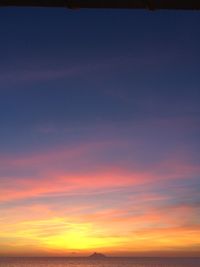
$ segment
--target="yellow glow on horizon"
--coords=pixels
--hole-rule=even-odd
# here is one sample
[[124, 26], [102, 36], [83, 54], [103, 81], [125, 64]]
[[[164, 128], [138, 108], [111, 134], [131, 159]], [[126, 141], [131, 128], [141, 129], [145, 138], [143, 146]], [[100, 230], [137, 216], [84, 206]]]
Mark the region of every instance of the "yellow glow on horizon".
[[184, 251], [193, 250], [200, 241], [200, 229], [197, 227], [180, 228], [182, 227], [156, 228], [152, 228], [143, 229], [139, 226], [134, 225], [132, 220], [123, 221], [107, 220], [101, 222], [93, 220], [83, 220], [83, 218], [69, 217], [52, 217], [52, 218], [40, 220], [40, 219], [25, 221], [12, 222], [10, 219], [8, 224], [0, 224], [1, 230], [0, 236], [1, 240], [9, 240], [2, 243], [4, 246], [4, 250], [14, 254], [22, 251], [26, 252], [45, 251], [50, 254], [57, 253], [64, 255], [71, 251], [78, 251], [78, 253], [88, 253], [88, 251], [99, 251], [107, 253], [113, 251], [117, 253], [126, 252], [134, 253], [138, 252], [165, 251], [176, 251], [180, 250]]
[[115, 245], [115, 238], [110, 237], [104, 238], [103, 238], [96, 236], [90, 236], [88, 232], [86, 230], [85, 232], [77, 230], [78, 231], [74, 230], [74, 231], [67, 232], [62, 235], [47, 238], [49, 239], [45, 241], [45, 242], [47, 246], [52, 248], [53, 249], [59, 249], [80, 250], [86, 250], [99, 248], [104, 247], [111, 247]]

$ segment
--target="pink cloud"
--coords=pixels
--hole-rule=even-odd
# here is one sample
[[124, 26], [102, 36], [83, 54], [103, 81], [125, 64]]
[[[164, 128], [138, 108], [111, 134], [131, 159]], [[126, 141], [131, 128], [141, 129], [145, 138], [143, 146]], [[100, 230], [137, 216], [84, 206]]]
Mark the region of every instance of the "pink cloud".
[[61, 194], [80, 194], [93, 191], [97, 192], [103, 189], [105, 190], [115, 188], [127, 187], [132, 185], [141, 184], [153, 178], [151, 175], [139, 173], [133, 173], [127, 172], [123, 170], [117, 169], [111, 169], [107, 170], [89, 173], [58, 173], [51, 174], [47, 177], [38, 179], [33, 177], [25, 179], [19, 178], [9, 178], [1, 179], [1, 183], [0, 196], [1, 201], [16, 199], [36, 197], [40, 196]]
[[[169, 160], [166, 160], [148, 169], [143, 170], [133, 163], [130, 168], [114, 164], [106, 165], [98, 159], [98, 155], [102, 153], [105, 154], [110, 149], [116, 146], [120, 146], [120, 142], [115, 140], [112, 142], [97, 142], [86, 143], [75, 147], [65, 148], [59, 148], [39, 153], [32, 153], [27, 155], [15, 156], [0, 156], [0, 171], [5, 169], [12, 170], [15, 174], [0, 177], [1, 184], [0, 191], [0, 200], [4, 201], [45, 196], [49, 195], [78, 194], [97, 192], [108, 190], [113, 190], [121, 188], [128, 188], [135, 185], [145, 185], [146, 186], [174, 179], [187, 179], [192, 176], [196, 175], [200, 173], [200, 167], [189, 163], [186, 159], [182, 160], [175, 157]], [[16, 173], [20, 170], [29, 172], [30, 169], [35, 171], [35, 175], [31, 175], [24, 178]], [[69, 168], [72, 164], [77, 165], [71, 169]]]

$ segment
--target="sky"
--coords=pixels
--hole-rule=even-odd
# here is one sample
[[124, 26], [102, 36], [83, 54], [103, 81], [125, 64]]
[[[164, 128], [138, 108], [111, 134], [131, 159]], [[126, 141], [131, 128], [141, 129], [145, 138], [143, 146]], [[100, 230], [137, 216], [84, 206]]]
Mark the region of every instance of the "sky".
[[115, 256], [198, 256], [200, 251], [200, 104], [200, 49], [200, 13], [196, 12], [113, 10], [80, 10], [29, 8], [0, 8], [0, 189], [0, 256], [74, 256], [88, 255], [95, 251]]

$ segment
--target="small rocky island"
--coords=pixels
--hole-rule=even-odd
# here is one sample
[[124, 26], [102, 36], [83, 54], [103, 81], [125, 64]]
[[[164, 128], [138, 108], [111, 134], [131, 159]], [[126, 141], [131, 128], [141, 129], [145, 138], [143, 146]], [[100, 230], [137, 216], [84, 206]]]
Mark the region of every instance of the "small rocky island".
[[94, 253], [88, 257], [91, 259], [102, 259], [107, 257], [105, 255], [101, 253], [95, 253], [97, 252]]

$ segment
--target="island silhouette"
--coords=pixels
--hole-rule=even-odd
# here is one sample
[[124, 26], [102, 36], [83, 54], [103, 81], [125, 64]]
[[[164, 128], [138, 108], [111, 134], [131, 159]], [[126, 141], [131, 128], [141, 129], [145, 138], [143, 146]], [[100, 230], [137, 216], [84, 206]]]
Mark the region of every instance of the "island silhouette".
[[106, 258], [106, 255], [105, 255], [101, 253], [99, 253], [95, 252], [88, 257], [91, 259], [99, 259]]

